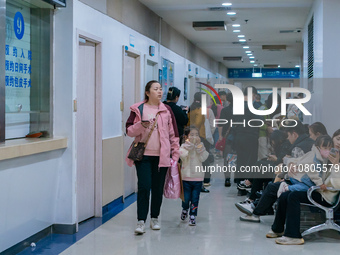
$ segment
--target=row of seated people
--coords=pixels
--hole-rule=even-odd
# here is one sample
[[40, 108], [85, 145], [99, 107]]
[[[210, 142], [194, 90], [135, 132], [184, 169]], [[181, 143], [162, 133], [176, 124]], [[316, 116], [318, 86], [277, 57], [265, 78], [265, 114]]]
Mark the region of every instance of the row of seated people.
[[[268, 232], [267, 237], [271, 238], [275, 237], [278, 244], [303, 244], [304, 242], [300, 232], [300, 203], [311, 203], [307, 197], [307, 190], [313, 186], [319, 186], [318, 192], [313, 192], [312, 196], [314, 200], [326, 206], [331, 206], [337, 201], [338, 191], [328, 191], [329, 187], [340, 189], [340, 166], [339, 161], [340, 139], [340, 129], [335, 132], [332, 137], [329, 136], [325, 127], [322, 123], [317, 122], [309, 126], [307, 133], [304, 125], [300, 122], [296, 126], [273, 131], [269, 136], [272, 152], [266, 157], [256, 162], [257, 169], [263, 169], [263, 166], [268, 166], [265, 171], [260, 171], [250, 174], [249, 178], [239, 183], [237, 186], [240, 191], [249, 190], [249, 197], [244, 201], [234, 204], [238, 209], [246, 215], [240, 216], [240, 220], [252, 222], [260, 222], [260, 216], [273, 214], [273, 204], [277, 201], [277, 208], [275, 220], [270, 231]], [[269, 169], [275, 169], [276, 172], [271, 171], [267, 171]], [[260, 199], [258, 199], [260, 193]]]

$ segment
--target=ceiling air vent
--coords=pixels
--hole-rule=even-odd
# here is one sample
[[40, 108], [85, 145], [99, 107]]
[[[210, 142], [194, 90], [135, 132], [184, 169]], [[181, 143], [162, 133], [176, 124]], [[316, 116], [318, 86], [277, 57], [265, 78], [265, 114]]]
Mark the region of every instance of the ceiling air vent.
[[300, 33], [301, 31], [301, 29], [296, 29], [292, 30], [280, 30], [280, 33]]
[[228, 61], [241, 61], [244, 59], [240, 56], [229, 56], [227, 57], [223, 57], [223, 60]]
[[231, 9], [231, 7], [210, 7], [212, 8], [208, 8], [208, 10], [213, 11], [230, 11]]
[[208, 31], [223, 30], [227, 30], [227, 27], [224, 21], [204, 21], [202, 22], [193, 22], [193, 28], [198, 31]]
[[262, 45], [262, 50], [275, 51], [285, 51], [286, 49], [286, 45]]
[[264, 66], [262, 67], [267, 68], [277, 68], [280, 66], [276, 64], [264, 64]]

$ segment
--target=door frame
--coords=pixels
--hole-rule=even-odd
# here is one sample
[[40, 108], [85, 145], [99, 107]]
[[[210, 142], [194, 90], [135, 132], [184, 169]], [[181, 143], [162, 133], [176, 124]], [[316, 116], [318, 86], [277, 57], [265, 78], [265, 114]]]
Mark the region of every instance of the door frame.
[[[131, 107], [124, 104], [124, 83], [125, 67], [124, 60], [125, 56], [129, 56], [135, 58], [136, 60], [136, 65], [135, 67], [137, 71], [135, 73], [136, 77], [134, 87], [136, 103], [142, 100], [141, 91], [141, 52], [138, 51], [133, 48], [123, 44], [122, 49], [122, 94], [121, 109], [120, 107], [121, 112], [122, 126], [122, 131], [123, 137], [122, 141], [123, 147], [122, 145], [122, 150], [124, 150], [125, 146], [124, 135], [126, 135], [125, 132], [125, 128], [124, 109], [126, 107]], [[122, 192], [123, 196], [123, 203], [125, 200], [125, 170], [123, 165], [123, 188]]]
[[148, 81], [146, 80], [147, 74], [147, 66], [149, 61], [152, 64], [153, 68], [153, 76], [156, 77], [155, 80], [158, 80], [158, 62], [157, 62], [153, 59], [152, 59], [146, 54], [144, 54], [144, 85], [145, 83], [145, 86]]
[[125, 55], [128, 55], [132, 57], [136, 58], [136, 70], [138, 70], [138, 72], [136, 72], [136, 81], [134, 86], [135, 92], [135, 97], [137, 102], [138, 102], [142, 100], [141, 95], [141, 53], [133, 48], [125, 45], [123, 45], [122, 48], [122, 97], [121, 106], [122, 126], [122, 133], [125, 134], [125, 122], [123, 114], [124, 114], [124, 107], [128, 107], [130, 106], [125, 106], [123, 101], [124, 97], [124, 75], [125, 70], [124, 59]]
[[[94, 201], [95, 217], [102, 217], [102, 38], [98, 37], [86, 32], [76, 28], [76, 55], [75, 60], [77, 69], [78, 71], [79, 64], [78, 66], [79, 42], [80, 38], [84, 39], [95, 44], [95, 68], [96, 66], [95, 75], [95, 149], [94, 161], [95, 171], [94, 189], [95, 195]], [[76, 225], [78, 230], [78, 213], [77, 196], [76, 199]], [[77, 145], [77, 139], [76, 132], [74, 132], [75, 142], [76, 154], [78, 150]], [[74, 98], [74, 107], [73, 111], [76, 112], [77, 111], [76, 106], [77, 98]], [[75, 159], [76, 171], [76, 180], [77, 178], [77, 162]], [[75, 93], [78, 85], [77, 80], [77, 75], [76, 80]], [[75, 131], [76, 129], [77, 121], [75, 121]]]

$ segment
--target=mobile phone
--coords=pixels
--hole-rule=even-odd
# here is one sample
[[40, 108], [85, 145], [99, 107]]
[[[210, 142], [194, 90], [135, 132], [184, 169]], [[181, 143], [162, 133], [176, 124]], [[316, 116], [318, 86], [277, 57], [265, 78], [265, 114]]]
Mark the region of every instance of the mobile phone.
[[330, 151], [330, 155], [334, 157], [336, 157], [336, 154], [340, 151], [338, 149], [334, 148], [333, 147]]

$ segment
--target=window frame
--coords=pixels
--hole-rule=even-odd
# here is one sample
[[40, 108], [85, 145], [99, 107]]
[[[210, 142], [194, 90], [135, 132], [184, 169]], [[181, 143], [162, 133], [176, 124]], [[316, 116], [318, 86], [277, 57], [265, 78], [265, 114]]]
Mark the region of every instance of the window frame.
[[[49, 26], [49, 41], [50, 39], [49, 50], [50, 55], [49, 58], [49, 109], [48, 137], [53, 137], [53, 79], [54, 61], [53, 63], [54, 50], [53, 46], [54, 34], [53, 26], [54, 22], [54, 16], [53, 9], [49, 9], [49, 17], [50, 21]], [[1, 65], [0, 66], [0, 143], [6, 142], [6, 132], [5, 134], [6, 126], [6, 114], [5, 110], [6, 102], [6, 97], [5, 72], [5, 64]], [[5, 63], [6, 57], [5, 53], [6, 37], [6, 4], [7, 0], [0, 0], [0, 62]], [[33, 120], [30, 117], [30, 126]], [[11, 139], [16, 139], [15, 137]], [[21, 137], [17, 137], [20, 139]]]

